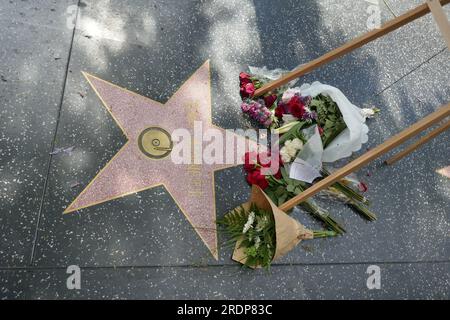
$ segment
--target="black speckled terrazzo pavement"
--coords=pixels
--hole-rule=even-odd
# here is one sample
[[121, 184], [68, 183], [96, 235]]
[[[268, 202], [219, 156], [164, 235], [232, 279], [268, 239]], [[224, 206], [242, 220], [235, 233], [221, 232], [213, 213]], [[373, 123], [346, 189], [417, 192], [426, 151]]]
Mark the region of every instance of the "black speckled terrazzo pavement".
[[[367, 31], [369, 1], [339, 0], [293, 1], [245, 0], [186, 1], [122, 0], [4, 0], [0, 5], [0, 299], [81, 299], [176, 298], [326, 299], [450, 299], [450, 293], [450, 180], [436, 171], [450, 165], [450, 131], [444, 133], [392, 167], [381, 165], [388, 155], [360, 170], [358, 174], [367, 182], [377, 222], [367, 223], [346, 207], [329, 202], [322, 202], [345, 226], [347, 234], [339, 238], [305, 241], [273, 265], [270, 272], [243, 270], [230, 259], [231, 251], [219, 246], [219, 260], [215, 260], [165, 189], [157, 187], [65, 215], [63, 211], [125, 143], [126, 139], [80, 72], [85, 71], [139, 94], [164, 103], [206, 60], [210, 58], [213, 124], [225, 128], [245, 128], [248, 124], [240, 113], [237, 74], [249, 65], [291, 69], [314, 58]], [[368, 123], [370, 130], [369, 142], [360, 153], [372, 147], [450, 101], [450, 55], [430, 15], [418, 20], [304, 77], [303, 82], [318, 80], [338, 87], [358, 106], [378, 106], [382, 113]], [[249, 191], [239, 167], [215, 173], [216, 208], [219, 216], [247, 199]], [[380, 1], [381, 20], [386, 21], [423, 2], [419, 0], [388, 0]], [[81, 269], [81, 290], [68, 290], [66, 267], [77, 264]], [[369, 290], [367, 286], [367, 267], [378, 265], [381, 271], [381, 288]], [[297, 209], [294, 216], [311, 228], [320, 226], [303, 212]], [[73, 146], [74, 150], [51, 155], [52, 151]]]

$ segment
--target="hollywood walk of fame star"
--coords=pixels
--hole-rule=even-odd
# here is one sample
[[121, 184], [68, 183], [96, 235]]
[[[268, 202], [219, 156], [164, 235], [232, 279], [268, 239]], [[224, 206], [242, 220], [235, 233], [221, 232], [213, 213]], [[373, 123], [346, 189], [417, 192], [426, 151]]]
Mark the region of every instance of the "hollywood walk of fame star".
[[[126, 143], [79, 195], [66, 209], [65, 214], [161, 185], [164, 186], [216, 259], [218, 260], [214, 184], [214, 171], [230, 167], [224, 164], [178, 165], [173, 162], [169, 154], [172, 146], [170, 135], [175, 129], [184, 128], [193, 131], [193, 121], [201, 121], [203, 133], [209, 129], [220, 130], [224, 136], [226, 131], [212, 124], [211, 113], [210, 68], [208, 60], [189, 78], [167, 102], [163, 104], [119, 87], [89, 74], [83, 73], [96, 93], [128, 139]], [[242, 136], [235, 135], [235, 139], [246, 139]]]

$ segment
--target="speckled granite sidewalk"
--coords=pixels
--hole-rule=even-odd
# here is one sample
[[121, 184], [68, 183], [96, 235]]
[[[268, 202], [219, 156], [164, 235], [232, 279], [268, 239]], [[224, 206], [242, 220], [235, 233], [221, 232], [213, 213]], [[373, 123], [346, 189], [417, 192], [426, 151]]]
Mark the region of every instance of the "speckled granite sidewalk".
[[[125, 137], [81, 73], [86, 72], [164, 104], [206, 60], [210, 59], [213, 124], [223, 128], [242, 128], [247, 125], [239, 110], [238, 73], [249, 65], [291, 69], [314, 58], [367, 31], [369, 1], [328, 0], [275, 1], [265, 0], [217, 1], [139, 0], [4, 0], [0, 7], [0, 299], [115, 298], [181, 298], [364, 299], [407, 298], [450, 299], [450, 244], [449, 239], [450, 179], [436, 172], [450, 165], [450, 131], [444, 133], [392, 167], [382, 166], [383, 158], [362, 169], [359, 174], [369, 184], [368, 196], [379, 219], [369, 224], [344, 206], [323, 202], [345, 226], [347, 234], [338, 238], [304, 242], [273, 266], [271, 272], [243, 270], [230, 259], [231, 251], [219, 246], [219, 261], [215, 259], [162, 185], [65, 215], [61, 214], [126, 142]], [[382, 111], [379, 117], [369, 122], [370, 140], [366, 148], [375, 146], [450, 100], [450, 55], [430, 15], [426, 16], [303, 78], [304, 82], [318, 80], [338, 87], [358, 106], [378, 106]], [[215, 172], [216, 209], [219, 216], [247, 199], [249, 192], [240, 167]], [[423, 2], [419, 0], [388, 0], [379, 4], [383, 22]], [[66, 268], [71, 265], [81, 266], [81, 290], [68, 290]], [[369, 265], [378, 265], [381, 271], [381, 289], [369, 290], [366, 285]], [[307, 226], [319, 226], [306, 214], [298, 209], [294, 215]], [[54, 151], [75, 146], [71, 153]]]

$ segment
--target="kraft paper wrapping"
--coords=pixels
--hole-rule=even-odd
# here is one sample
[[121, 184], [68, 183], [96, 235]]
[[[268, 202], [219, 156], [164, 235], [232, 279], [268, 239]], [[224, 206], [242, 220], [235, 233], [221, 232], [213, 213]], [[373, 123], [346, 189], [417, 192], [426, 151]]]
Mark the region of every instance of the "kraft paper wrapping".
[[[308, 239], [313, 239], [313, 232], [305, 227], [297, 221], [278, 208], [262, 190], [262, 189], [253, 184], [251, 197], [249, 201], [243, 205], [245, 210], [249, 210], [252, 202], [259, 208], [273, 213], [275, 222], [276, 242], [276, 249], [273, 260], [280, 258], [294, 248], [301, 240]], [[233, 254], [232, 259], [240, 263], [244, 264], [246, 259], [244, 248], [239, 248], [242, 241], [237, 241]], [[261, 266], [252, 266], [255, 268], [259, 268]]]

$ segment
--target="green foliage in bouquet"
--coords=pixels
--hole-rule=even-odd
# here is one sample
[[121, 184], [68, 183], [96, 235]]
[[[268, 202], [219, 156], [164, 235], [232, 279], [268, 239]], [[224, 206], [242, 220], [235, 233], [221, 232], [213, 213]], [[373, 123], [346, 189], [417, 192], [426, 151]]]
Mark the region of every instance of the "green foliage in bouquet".
[[[269, 269], [276, 252], [276, 229], [274, 216], [271, 212], [258, 208], [255, 204], [251, 204], [248, 210], [241, 206], [228, 213], [221, 219], [217, 220], [217, 224], [229, 238], [226, 244], [233, 245], [237, 242], [239, 243], [239, 249], [243, 249], [245, 254], [245, 261], [240, 261], [244, 266], [249, 267], [260, 266]], [[338, 235], [335, 231], [327, 230], [320, 230], [316, 231], [312, 231], [314, 238], [319, 238], [334, 237]]]
[[322, 140], [324, 148], [326, 148], [346, 127], [342, 114], [339, 108], [336, 103], [328, 96], [320, 94], [311, 100], [309, 108], [317, 113], [317, 124], [323, 129]]
[[248, 212], [242, 207], [236, 209], [228, 213], [221, 219], [217, 221], [218, 226], [222, 228], [229, 238], [229, 243], [233, 244], [237, 241], [241, 241], [240, 247], [245, 248], [246, 260], [243, 264], [248, 267], [259, 265], [268, 269], [274, 257], [276, 246], [275, 223], [273, 213], [259, 209], [256, 205], [252, 204]]

